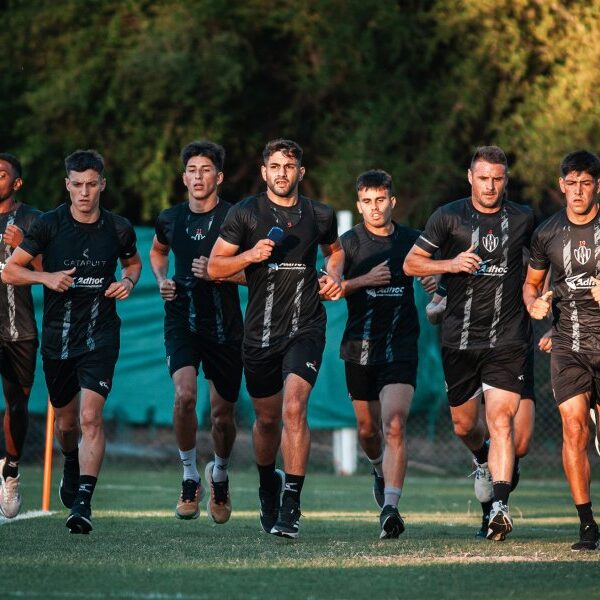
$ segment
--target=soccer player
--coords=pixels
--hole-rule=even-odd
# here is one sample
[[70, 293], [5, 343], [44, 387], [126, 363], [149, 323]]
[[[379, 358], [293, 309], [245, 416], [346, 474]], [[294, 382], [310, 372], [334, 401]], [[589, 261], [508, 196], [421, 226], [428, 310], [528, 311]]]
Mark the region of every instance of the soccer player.
[[[290, 140], [279, 139], [268, 142], [263, 152], [262, 176], [268, 191], [241, 201], [231, 209], [224, 222], [208, 263], [209, 277], [230, 277], [244, 268], [249, 289], [249, 295], [244, 327], [243, 360], [247, 387], [253, 401], [256, 418], [253, 429], [253, 442], [260, 480], [261, 526], [267, 533], [295, 539], [299, 533], [300, 499], [309, 454], [310, 436], [307, 421], [307, 401], [320, 369], [324, 347], [326, 315], [319, 295], [326, 299], [339, 299], [343, 256], [337, 235], [337, 222], [334, 210], [326, 205], [299, 195], [298, 186], [304, 175], [301, 146]], [[329, 260], [329, 273], [318, 277], [316, 267], [318, 245]], [[281, 444], [285, 475], [275, 468], [276, 455]]]
[[[27, 285], [38, 283], [44, 284], [44, 308], [41, 351], [46, 382], [51, 402], [55, 410], [55, 432], [65, 458], [64, 471], [59, 490], [61, 501], [70, 511], [66, 524], [72, 533], [88, 533], [92, 530], [91, 501], [104, 454], [105, 444], [102, 412], [111, 387], [120, 344], [120, 320], [117, 314], [115, 301], [128, 298], [140, 275], [141, 263], [136, 247], [136, 238], [133, 228], [127, 220], [100, 207], [100, 197], [106, 186], [103, 157], [94, 150], [78, 150], [65, 159], [66, 176], [65, 183], [71, 204], [63, 204], [39, 217], [9, 260], [1, 276], [5, 282], [14, 285]], [[39, 255], [43, 255], [41, 272], [31, 271], [27, 266]], [[122, 267], [120, 280], [114, 280], [118, 260]]]
[[[523, 300], [532, 318], [541, 319], [553, 312], [553, 322], [551, 360], [551, 377], [553, 392], [563, 423], [563, 465], [580, 521], [579, 540], [570, 547], [575, 551], [596, 550], [600, 539], [599, 530], [593, 516], [590, 492], [591, 471], [587, 451], [589, 439], [589, 410], [600, 389], [600, 275], [598, 258], [600, 254], [600, 223], [598, 199], [600, 188], [600, 157], [588, 151], [583, 150], [567, 154], [561, 163], [559, 184], [567, 205], [536, 229], [532, 240], [530, 263], [523, 291]], [[554, 298], [551, 292], [542, 293], [545, 274], [550, 267], [553, 275]]]
[[[9, 518], [16, 517], [21, 506], [19, 463], [22, 454], [28, 426], [28, 402], [35, 371], [38, 340], [30, 287], [16, 287], [0, 282], [0, 370], [5, 406], [3, 426], [5, 439], [6, 455], [0, 462], [0, 513]], [[0, 274], [13, 251], [23, 239], [23, 233], [27, 231], [42, 212], [16, 200], [16, 194], [23, 185], [21, 164], [12, 154], [0, 153]]]
[[[196, 412], [198, 368], [201, 363], [206, 378], [209, 382], [214, 458], [206, 467], [205, 476], [210, 485], [210, 497], [207, 507], [208, 513], [216, 523], [222, 524], [229, 520], [231, 513], [228, 472], [229, 459], [236, 436], [235, 407], [239, 392], [242, 374], [241, 345], [243, 326], [237, 286], [230, 281], [213, 281], [207, 274], [207, 262], [221, 225], [231, 205], [218, 197], [218, 186], [222, 182], [225, 151], [221, 146], [209, 141], [196, 141], [185, 146], [180, 154], [183, 164], [183, 182], [187, 189], [187, 200], [163, 211], [157, 219], [150, 261], [162, 297], [165, 301], [165, 342], [168, 368], [175, 388], [173, 419], [175, 433], [183, 468], [183, 481], [175, 515], [182, 519], [196, 519], [199, 515], [199, 502], [204, 492], [196, 462], [197, 417]], [[174, 255], [175, 271], [173, 278], [168, 277], [169, 251]], [[243, 277], [234, 274], [231, 280], [243, 282]]]
[[[345, 257], [342, 287], [348, 306], [348, 317], [341, 345], [340, 357], [344, 360], [347, 386], [357, 420], [359, 442], [373, 467], [375, 500], [380, 507], [380, 539], [397, 538], [404, 530], [404, 522], [397, 508], [407, 468], [406, 423], [416, 385], [419, 325], [413, 290], [413, 278], [405, 275], [402, 266], [407, 253], [419, 236], [419, 232], [394, 222], [391, 215], [397, 200], [392, 191], [392, 178], [386, 171], [369, 170], [357, 178], [357, 209], [364, 220], [340, 237]], [[385, 447], [381, 432], [382, 424]]]
[[[532, 440], [535, 420], [535, 407], [536, 403], [534, 387], [534, 349], [533, 330], [529, 325], [528, 330], [528, 342], [526, 366], [524, 372], [524, 382], [518, 409], [514, 421], [515, 460], [511, 482], [511, 494], [516, 488], [520, 479], [520, 471], [519, 460], [527, 455]], [[474, 458], [475, 466], [475, 490], [476, 498], [480, 501], [482, 509], [482, 522], [481, 527], [475, 535], [479, 538], [486, 538], [488, 533], [489, 517], [493, 502], [493, 491], [491, 477], [486, 464], [479, 465]], [[426, 308], [426, 314], [430, 323], [437, 325], [442, 321], [446, 306], [447, 290], [446, 283], [447, 275], [440, 278], [436, 292]], [[545, 351], [551, 342], [548, 333], [541, 338], [539, 344], [540, 350]], [[476, 392], [473, 402], [482, 399], [482, 391], [480, 387]], [[485, 415], [480, 413], [483, 424], [486, 432]]]
[[[476, 150], [467, 173], [472, 196], [448, 204], [435, 211], [404, 263], [405, 274], [422, 276], [447, 273], [447, 307], [442, 326], [442, 359], [454, 430], [472, 452], [478, 466], [483, 468], [488, 463], [493, 482], [493, 502], [489, 518], [488, 539], [501, 540], [513, 529], [508, 505], [514, 466], [514, 419], [518, 410], [523, 384], [527, 350], [526, 312], [519, 294], [522, 284], [523, 250], [528, 247], [533, 226], [533, 214], [529, 208], [507, 201], [504, 196], [508, 177], [506, 155], [497, 146], [486, 146]], [[481, 402], [476, 393], [480, 387], [483, 391], [490, 444], [486, 443], [484, 422], [479, 416]]]

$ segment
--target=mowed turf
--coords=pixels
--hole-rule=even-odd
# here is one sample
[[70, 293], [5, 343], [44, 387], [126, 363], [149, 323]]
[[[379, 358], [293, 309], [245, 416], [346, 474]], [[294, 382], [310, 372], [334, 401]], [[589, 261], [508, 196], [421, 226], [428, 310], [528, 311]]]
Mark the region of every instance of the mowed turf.
[[[400, 507], [406, 521], [407, 531], [397, 540], [379, 541], [378, 514], [371, 493], [371, 478], [367, 475], [345, 478], [311, 473], [304, 487], [300, 540], [283, 540], [260, 532], [258, 520], [257, 477], [254, 472], [231, 472], [234, 513], [230, 522], [220, 527], [211, 523], [204, 508], [198, 521], [181, 521], [173, 517], [179, 483], [177, 470], [106, 469], [102, 474], [93, 503], [93, 532], [88, 536], [70, 535], [64, 525], [68, 511], [59, 507], [56, 490], [59, 474], [55, 472], [50, 516], [26, 518], [0, 524], [0, 598], [186, 600], [244, 598], [368, 599], [385, 598], [482, 598], [488, 600], [514, 598], [600, 598], [600, 553], [572, 553], [569, 545], [577, 539], [578, 523], [564, 481], [527, 481], [525, 472], [511, 502], [515, 531], [503, 544], [476, 540], [473, 535], [480, 522], [479, 505], [473, 500], [472, 479], [407, 478]], [[25, 468], [23, 472], [24, 518], [39, 508], [41, 477], [39, 469]]]

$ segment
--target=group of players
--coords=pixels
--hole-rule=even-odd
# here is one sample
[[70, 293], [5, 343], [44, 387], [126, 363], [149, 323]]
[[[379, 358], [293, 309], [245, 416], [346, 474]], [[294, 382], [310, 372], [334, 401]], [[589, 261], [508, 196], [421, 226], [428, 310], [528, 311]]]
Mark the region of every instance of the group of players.
[[[235, 409], [243, 371], [255, 413], [252, 437], [259, 477], [260, 524], [264, 532], [293, 539], [299, 535], [300, 501], [310, 448], [306, 403], [320, 369], [325, 342], [326, 315], [321, 301], [347, 299], [348, 318], [341, 345], [349, 395], [355, 411], [360, 444], [373, 467], [373, 495], [380, 509], [380, 538], [397, 538], [405, 529], [398, 508], [407, 467], [406, 423], [416, 384], [419, 325], [412, 284], [415, 276], [434, 298], [427, 311], [431, 321], [443, 319], [441, 337], [443, 365], [454, 430], [472, 452], [475, 464], [475, 492], [484, 512], [480, 536], [500, 542], [513, 529], [507, 501], [519, 478], [518, 458], [526, 454], [533, 430], [535, 410], [532, 377], [533, 346], [530, 319], [542, 319], [554, 312], [553, 330], [539, 344], [551, 354], [552, 388], [563, 422], [563, 464], [581, 524], [574, 550], [596, 550], [600, 538], [590, 502], [589, 414], [595, 415], [600, 364], [600, 219], [599, 213], [600, 158], [586, 150], [570, 153], [562, 162], [559, 184], [567, 206], [535, 230], [532, 210], [507, 200], [508, 166], [503, 150], [492, 145], [477, 149], [467, 172], [472, 195], [436, 209], [422, 233], [391, 220], [396, 201], [390, 175], [381, 170], [366, 171], [357, 178], [357, 208], [363, 221], [338, 238], [336, 215], [331, 207], [298, 194], [305, 171], [299, 144], [278, 138], [265, 145], [261, 173], [267, 190], [231, 206], [217, 196], [224, 169], [225, 149], [211, 141], [192, 142], [181, 151], [187, 200], [160, 213], [149, 260], [165, 305], [165, 343], [168, 369], [175, 389], [173, 423], [184, 475], [175, 514], [182, 519], [197, 519], [205, 492], [196, 462], [196, 397], [199, 366], [209, 382], [214, 459], [205, 466], [204, 481], [209, 493], [207, 512], [217, 524], [228, 522], [232, 511], [227, 468], [236, 436]], [[100, 196], [106, 185], [103, 158], [93, 150], [77, 151], [65, 159], [68, 202], [42, 215], [14, 198], [22, 185], [21, 166], [14, 156], [0, 153], [0, 251], [3, 255], [0, 301], [0, 363], [6, 408], [4, 423], [7, 456], [0, 462], [0, 508], [6, 517], [15, 517], [21, 504], [18, 467], [27, 427], [27, 403], [33, 379], [37, 340], [29, 285], [44, 284], [44, 309], [41, 352], [49, 398], [56, 411], [55, 433], [65, 458], [59, 498], [70, 511], [66, 524], [73, 534], [92, 531], [91, 501], [104, 454], [103, 407], [110, 390], [119, 348], [119, 322], [114, 301], [128, 298], [142, 272], [134, 231], [128, 221], [100, 207]], [[242, 320], [237, 285], [248, 285], [248, 307]], [[325, 257], [325, 267], [317, 269], [318, 246]], [[283, 471], [275, 466], [281, 448]], [[174, 258], [174, 275], [169, 276], [170, 255]], [[553, 291], [545, 290], [550, 270]]]

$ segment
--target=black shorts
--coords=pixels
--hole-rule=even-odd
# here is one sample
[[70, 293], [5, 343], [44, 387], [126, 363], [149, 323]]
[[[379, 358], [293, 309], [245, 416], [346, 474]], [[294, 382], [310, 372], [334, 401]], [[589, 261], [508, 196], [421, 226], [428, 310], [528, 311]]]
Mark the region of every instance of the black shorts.
[[525, 399], [531, 399], [535, 404], [536, 402], [534, 386], [534, 358], [535, 354], [533, 344], [527, 346], [527, 353], [524, 371], [524, 377], [523, 388], [520, 396]]
[[26, 388], [31, 388], [33, 384], [36, 364], [38, 341], [37, 339], [26, 340], [13, 342], [11, 341], [0, 341], [0, 375], [7, 380], [20, 386]]
[[527, 355], [527, 345], [515, 345], [489, 349], [468, 350], [460, 350], [446, 347], [442, 347], [442, 359], [449, 405], [453, 407], [460, 406], [476, 395], [482, 386], [488, 386], [519, 394], [522, 393]]
[[379, 365], [362, 365], [345, 361], [345, 369], [346, 381], [350, 400], [378, 401], [380, 392], [386, 385], [395, 384], [410, 384], [415, 390], [416, 384], [418, 359], [401, 361]]
[[591, 392], [591, 397], [597, 400], [600, 396], [600, 354], [570, 353], [553, 352], [551, 354], [551, 380], [555, 402], [559, 404], [582, 393]]
[[119, 353], [119, 348], [107, 347], [102, 347], [78, 356], [62, 360], [42, 357], [44, 373], [51, 403], [56, 409], [66, 406], [82, 388], [91, 390], [101, 395], [106, 399], [111, 391], [115, 367]]
[[241, 384], [242, 372], [241, 343], [218, 344], [188, 330], [181, 329], [176, 332], [171, 332], [165, 338], [165, 344], [169, 373], [172, 377], [175, 372], [184, 367], [193, 366], [198, 374], [201, 363], [205, 379], [213, 382], [216, 390], [222, 398], [230, 402], [236, 402], [238, 398]]
[[260, 348], [244, 346], [243, 355], [244, 370], [248, 392], [254, 398], [262, 398], [274, 395], [282, 389], [285, 378], [292, 372], [302, 378], [312, 386], [315, 384], [321, 364], [325, 343], [325, 338], [323, 334], [310, 332], [296, 336], [275, 350], [268, 348]]

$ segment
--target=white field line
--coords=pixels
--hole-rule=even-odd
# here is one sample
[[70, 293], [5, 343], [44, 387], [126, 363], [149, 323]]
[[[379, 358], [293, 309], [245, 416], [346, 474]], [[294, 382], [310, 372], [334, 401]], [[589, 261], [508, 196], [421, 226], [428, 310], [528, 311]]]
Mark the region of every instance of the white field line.
[[29, 519], [41, 517], [45, 517], [54, 514], [53, 512], [47, 512], [39, 510], [34, 511], [30, 511], [20, 514], [15, 517], [10, 519], [0, 516], [0, 525], [4, 525], [12, 522]]
[[11, 598], [73, 598], [77, 600], [102, 600], [106, 599], [119, 600], [205, 600], [210, 597], [206, 595], [202, 595], [182, 593], [165, 593], [155, 592], [143, 593], [131, 591], [109, 592], [104, 593], [98, 592], [85, 592], [81, 591], [73, 592], [62, 591], [58, 592], [46, 591], [42, 592], [26, 591], [7, 591], [3, 590], [4, 598]]

